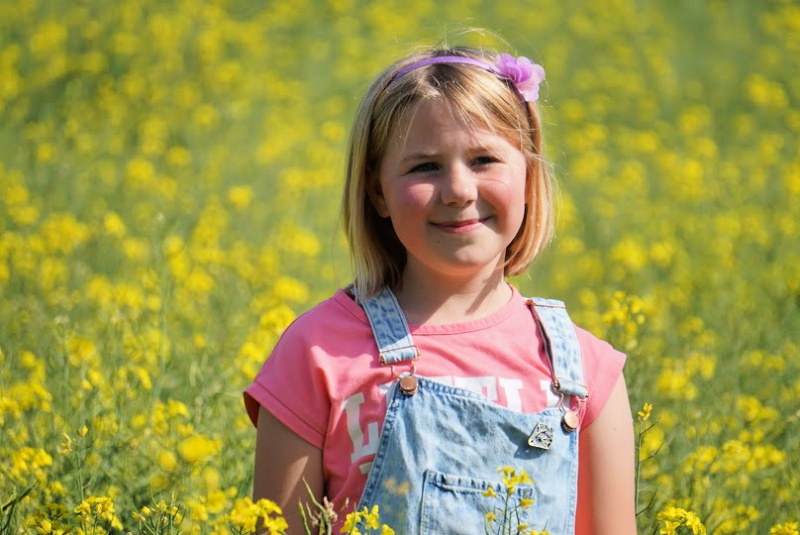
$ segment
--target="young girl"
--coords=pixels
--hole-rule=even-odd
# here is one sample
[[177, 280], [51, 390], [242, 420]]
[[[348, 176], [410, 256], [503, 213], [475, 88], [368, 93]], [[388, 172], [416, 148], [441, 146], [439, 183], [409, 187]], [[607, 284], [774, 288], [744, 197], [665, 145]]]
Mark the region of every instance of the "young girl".
[[484, 533], [484, 514], [497, 503], [488, 488], [500, 493], [498, 467], [524, 469], [534, 482], [515, 491], [534, 503], [523, 515], [530, 528], [557, 534], [635, 534], [633, 432], [622, 367], [626, 357], [571, 323], [560, 301], [524, 299], [504, 277], [522, 273], [551, 237], [553, 213], [550, 178], [542, 150], [541, 120], [535, 103], [544, 69], [525, 58], [494, 54], [482, 49], [453, 48], [419, 53], [395, 63], [376, 79], [362, 102], [352, 131], [343, 212], [355, 273], [355, 282], [300, 317], [287, 329], [244, 398], [257, 431], [254, 496], [277, 501], [295, 531], [301, 529], [296, 504], [307, 501], [304, 478], [317, 498], [324, 496], [338, 506], [380, 506], [381, 520], [400, 534]]

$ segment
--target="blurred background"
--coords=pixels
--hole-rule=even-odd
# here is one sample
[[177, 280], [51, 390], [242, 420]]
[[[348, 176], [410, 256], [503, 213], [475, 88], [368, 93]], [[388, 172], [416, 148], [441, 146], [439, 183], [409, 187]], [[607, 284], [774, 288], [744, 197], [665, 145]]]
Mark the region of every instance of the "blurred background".
[[[800, 381], [800, 5], [791, 0], [438, 1], [305, 0], [256, 2], [241, 0], [144, 0], [136, 2], [0, 0], [0, 511], [0, 533], [87, 528], [132, 531], [142, 527], [142, 508], [163, 501], [180, 507], [184, 532], [227, 532], [251, 490], [254, 435], [240, 397], [289, 321], [351, 279], [339, 214], [346, 142], [355, 108], [370, 82], [385, 66], [422, 46], [469, 44], [527, 56], [544, 65], [548, 76], [541, 95], [547, 151], [560, 187], [557, 238], [527, 273], [513, 280], [523, 293], [566, 300], [574, 321], [628, 353], [627, 375], [639, 450], [637, 506], [641, 533], [696, 533], [695, 517], [712, 533], [797, 534], [798, 436]], [[81, 512], [101, 503], [104, 517]]]

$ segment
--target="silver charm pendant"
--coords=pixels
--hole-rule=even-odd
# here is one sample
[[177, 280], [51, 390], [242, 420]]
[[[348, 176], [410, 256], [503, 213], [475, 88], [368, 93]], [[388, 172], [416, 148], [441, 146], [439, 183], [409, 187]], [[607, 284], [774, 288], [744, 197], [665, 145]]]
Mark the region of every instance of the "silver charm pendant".
[[418, 382], [415, 376], [411, 375], [405, 375], [399, 379], [399, 388], [402, 393], [406, 396], [412, 396], [416, 394], [418, 390]]
[[541, 422], [538, 422], [528, 440], [528, 444], [533, 447], [540, 449], [547, 450], [551, 447], [553, 440], [554, 432], [553, 428]]
[[565, 410], [562, 419], [561, 423], [563, 428], [565, 432], [570, 433], [574, 431], [578, 428], [579, 422], [579, 418], [576, 412], [569, 410]]

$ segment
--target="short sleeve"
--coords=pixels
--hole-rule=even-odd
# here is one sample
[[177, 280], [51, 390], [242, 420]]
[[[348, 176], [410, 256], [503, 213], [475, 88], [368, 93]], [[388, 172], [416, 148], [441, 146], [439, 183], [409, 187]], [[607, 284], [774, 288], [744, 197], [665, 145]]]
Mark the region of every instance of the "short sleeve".
[[245, 405], [252, 422], [256, 425], [259, 405], [264, 407], [285, 425], [303, 439], [318, 448], [323, 448], [330, 410], [330, 401], [322, 365], [314, 351], [313, 334], [306, 329], [309, 319], [308, 315], [303, 315], [287, 328], [253, 382], [244, 392]]
[[587, 402], [582, 425], [584, 428], [589, 425], [599, 416], [606, 404], [614, 387], [621, 376], [626, 359], [626, 355], [616, 350], [608, 343], [597, 338], [583, 329], [576, 327], [576, 332], [580, 347], [585, 381], [589, 390], [589, 398]]

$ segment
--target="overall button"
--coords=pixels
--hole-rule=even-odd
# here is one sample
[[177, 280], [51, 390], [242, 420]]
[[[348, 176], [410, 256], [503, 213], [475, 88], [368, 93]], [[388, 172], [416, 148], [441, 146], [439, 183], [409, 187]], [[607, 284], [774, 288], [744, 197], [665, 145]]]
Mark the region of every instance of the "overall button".
[[562, 427], [565, 431], [569, 433], [575, 431], [579, 424], [579, 419], [577, 413], [571, 410], [567, 410], [564, 414], [562, 421]]
[[418, 389], [418, 382], [416, 377], [412, 375], [407, 375], [399, 378], [399, 387], [402, 393], [407, 396], [412, 396], [417, 393]]

